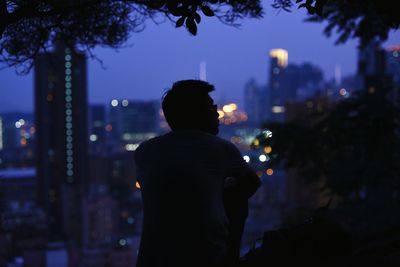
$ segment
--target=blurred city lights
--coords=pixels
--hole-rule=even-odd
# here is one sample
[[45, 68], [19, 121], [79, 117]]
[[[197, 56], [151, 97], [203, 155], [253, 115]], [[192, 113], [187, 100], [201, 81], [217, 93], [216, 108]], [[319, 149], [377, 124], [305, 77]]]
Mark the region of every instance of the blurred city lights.
[[111, 105], [114, 107], [118, 106], [118, 100], [114, 99], [111, 101]]
[[112, 131], [112, 125], [111, 124], [107, 124], [105, 128], [106, 131], [108, 132]]
[[89, 138], [91, 142], [93, 142], [97, 141], [97, 135], [93, 134], [91, 134]]
[[267, 156], [263, 154], [262, 153], [259, 157], [259, 161], [262, 162], [266, 162], [267, 160]]
[[125, 150], [128, 151], [134, 151], [138, 148], [139, 144], [126, 144], [125, 146]]
[[266, 171], [266, 174], [269, 176], [273, 175], [273, 169], [272, 168], [268, 168]]
[[231, 104], [224, 105], [222, 109], [224, 112], [229, 113], [235, 111], [237, 109], [237, 105], [233, 103], [229, 103]]
[[136, 181], [135, 186], [138, 190], [139, 189], [141, 188], [139, 181]]
[[250, 162], [250, 157], [248, 155], [244, 155], [246, 156], [243, 156], [243, 158], [247, 163]]
[[267, 155], [268, 154], [272, 152], [272, 147], [268, 146], [267, 145], [264, 149], [264, 151]]
[[124, 99], [123, 101], [122, 99], [122, 105], [123, 107], [127, 107], [129, 103], [128, 100]]

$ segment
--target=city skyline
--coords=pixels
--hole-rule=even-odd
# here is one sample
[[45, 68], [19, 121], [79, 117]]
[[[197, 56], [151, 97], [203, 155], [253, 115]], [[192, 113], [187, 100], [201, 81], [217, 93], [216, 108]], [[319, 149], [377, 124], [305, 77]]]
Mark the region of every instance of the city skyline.
[[[107, 69], [103, 69], [100, 63], [95, 60], [88, 60], [88, 87], [89, 103], [108, 103], [112, 98], [147, 100], [160, 100], [164, 89], [172, 85], [173, 81], [181, 79], [196, 79], [205, 74], [209, 82], [213, 83], [217, 89], [213, 96], [218, 101], [233, 101], [242, 104], [244, 86], [253, 77], [258, 84], [266, 84], [268, 80], [269, 50], [275, 48], [283, 48], [289, 51], [289, 63], [309, 62], [320, 67], [323, 71], [327, 80], [333, 78], [336, 66], [341, 65], [342, 77], [356, 72], [357, 40], [352, 40], [343, 45], [335, 46], [335, 36], [328, 38], [323, 35], [324, 24], [302, 22], [304, 11], [295, 10], [291, 13], [281, 12], [278, 15], [276, 10], [267, 7], [264, 19], [244, 19], [240, 29], [224, 25], [215, 19], [205, 20], [200, 27], [198, 36], [193, 37], [184, 29], [176, 29], [168, 22], [157, 26], [151, 22], [147, 23], [147, 27], [143, 32], [132, 35], [126, 45], [133, 45], [117, 52], [111, 49], [96, 49], [95, 53], [103, 62]], [[0, 112], [9, 111], [33, 111], [33, 70], [28, 76], [17, 76], [13, 68], [0, 70], [0, 79], [2, 86], [0, 105]], [[384, 46], [400, 43], [400, 36], [393, 32]]]

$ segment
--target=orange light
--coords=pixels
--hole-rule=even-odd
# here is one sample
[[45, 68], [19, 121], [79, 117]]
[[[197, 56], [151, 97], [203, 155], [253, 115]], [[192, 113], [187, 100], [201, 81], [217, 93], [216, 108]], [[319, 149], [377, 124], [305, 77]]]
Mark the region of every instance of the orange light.
[[266, 174], [269, 176], [273, 175], [273, 169], [269, 168], [266, 170]]
[[272, 148], [270, 146], [266, 146], [264, 149], [264, 151], [267, 155], [268, 154], [272, 152]]
[[135, 186], [138, 190], [139, 189], [141, 188], [139, 181], [136, 181]]
[[23, 137], [20, 141], [20, 144], [23, 146], [27, 145], [27, 140], [24, 138]]

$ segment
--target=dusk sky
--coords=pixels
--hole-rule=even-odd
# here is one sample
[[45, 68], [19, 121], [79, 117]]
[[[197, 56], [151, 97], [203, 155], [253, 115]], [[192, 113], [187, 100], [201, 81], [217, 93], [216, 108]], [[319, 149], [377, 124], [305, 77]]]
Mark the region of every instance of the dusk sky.
[[[289, 63], [298, 63], [309, 62], [319, 66], [324, 71], [326, 80], [333, 77], [335, 66], [340, 64], [343, 77], [356, 72], [357, 40], [348, 41], [345, 45], [334, 46], [336, 37], [327, 38], [323, 33], [324, 24], [310, 23], [303, 22], [305, 10], [295, 10], [291, 13], [280, 12], [266, 5], [264, 19], [244, 19], [239, 29], [225, 25], [214, 18], [202, 18], [197, 36], [193, 37], [183, 28], [176, 29], [169, 21], [157, 26], [149, 20], [143, 33], [132, 34], [128, 43], [129, 47], [117, 51], [105, 48], [96, 48], [95, 53], [104, 63], [104, 70], [96, 60], [90, 60], [88, 65], [89, 75], [88, 79], [89, 103], [108, 103], [112, 98], [143, 99], [160, 99], [164, 89], [172, 85], [175, 80], [199, 78], [199, 66], [201, 62], [206, 62], [207, 80], [215, 85], [217, 90], [213, 95], [217, 101], [241, 101], [244, 86], [249, 79], [253, 78], [260, 84], [265, 84], [268, 78], [267, 73], [269, 65], [269, 50], [273, 48], [283, 48], [289, 51]], [[33, 111], [33, 72], [26, 76], [16, 75], [14, 69], [9, 68], [0, 71], [0, 112], [14, 110]], [[393, 32], [385, 45], [400, 44], [400, 32]]]

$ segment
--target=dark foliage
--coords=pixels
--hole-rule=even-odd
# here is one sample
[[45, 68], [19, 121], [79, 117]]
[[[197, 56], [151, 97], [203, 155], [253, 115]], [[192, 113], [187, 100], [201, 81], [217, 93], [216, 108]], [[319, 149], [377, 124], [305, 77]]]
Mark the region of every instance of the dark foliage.
[[400, 114], [397, 106], [393, 103], [391, 95], [394, 91], [389, 88], [371, 88], [375, 90], [360, 92], [341, 102], [329, 110], [283, 124], [267, 124], [267, 128], [273, 131], [273, 138], [267, 138], [259, 137], [261, 145], [271, 145], [277, 156], [273, 164], [282, 164], [288, 169], [294, 169], [300, 178], [311, 183], [323, 184], [322, 190], [345, 197], [354, 194], [369, 198], [382, 200], [396, 195], [400, 188], [400, 134]]
[[[382, 41], [386, 40], [390, 31], [399, 29], [400, 23], [400, 17], [394, 2], [389, 0], [356, 0], [352, 1], [344, 0], [296, 0], [295, 3], [299, 8], [306, 8], [310, 16], [308, 21], [319, 22], [327, 22], [325, 29], [325, 33], [328, 37], [336, 30], [339, 36], [335, 43], [343, 43], [352, 38], [359, 38], [361, 46], [365, 45], [370, 41], [377, 38]], [[274, 7], [281, 8], [289, 11], [293, 4], [291, 0], [275, 1]]]
[[381, 229], [380, 233], [374, 235], [368, 234], [362, 237], [354, 235], [351, 229], [343, 222], [336, 212], [325, 207], [321, 207], [315, 211], [309, 220], [290, 228], [282, 228], [278, 230], [265, 232], [262, 238], [262, 242], [260, 246], [252, 248], [241, 259], [239, 267], [287, 266], [327, 266], [334, 267], [367, 266], [399, 266], [400, 262], [400, 254], [398, 253], [400, 245], [400, 229]]
[[191, 34], [196, 35], [197, 31], [197, 25], [201, 20], [201, 14], [209, 17], [214, 16], [224, 23], [231, 25], [235, 25], [239, 19], [247, 17], [260, 17], [262, 13], [260, 1], [238, 0], [192, 0], [188, 1], [172, 0], [91, 0], [72, 1], [64, 0], [9, 0], [0, 2], [0, 62], [8, 66], [17, 66], [22, 67], [22, 71], [29, 72], [33, 59], [40, 50], [47, 50], [58, 42], [62, 42], [69, 46], [84, 50], [90, 55], [92, 50], [96, 45], [114, 48], [121, 47], [127, 40], [131, 32], [138, 32], [144, 29], [146, 20], [150, 19], [157, 23], [167, 20], [173, 21], [177, 27], [185, 26]]

